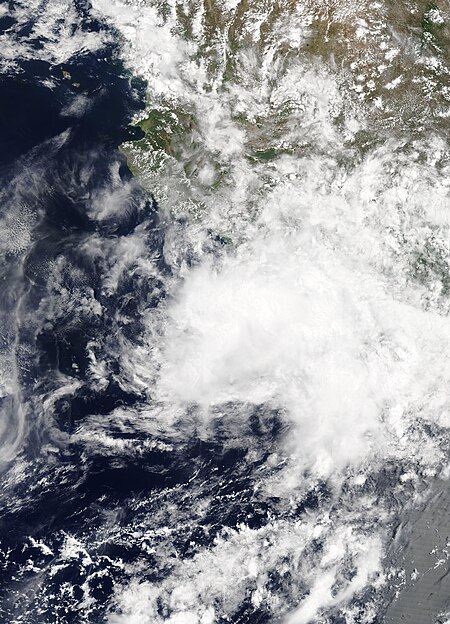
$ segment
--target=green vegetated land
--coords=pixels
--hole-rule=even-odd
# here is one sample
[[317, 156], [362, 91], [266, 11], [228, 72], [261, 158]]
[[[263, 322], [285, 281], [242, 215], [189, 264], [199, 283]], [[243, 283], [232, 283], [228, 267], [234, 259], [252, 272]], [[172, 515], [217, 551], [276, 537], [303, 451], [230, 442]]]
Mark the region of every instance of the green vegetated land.
[[[297, 64], [315, 71], [322, 68], [331, 75], [342, 97], [335, 111], [330, 109], [330, 116], [337, 129], [344, 133], [348, 119], [354, 115], [365, 118], [364, 125], [343, 142], [349, 156], [341, 155], [346, 167], [363, 160], [371, 151], [393, 137], [404, 137], [404, 150], [413, 152], [412, 142], [434, 135], [447, 140], [450, 105], [450, 5], [444, 0], [429, 1], [387, 0], [377, 3], [361, 0], [353, 3], [334, 0], [241, 0], [234, 10], [225, 10], [218, 0], [175, 2], [176, 27], [170, 26], [173, 36], [190, 45], [188, 61], [204, 68], [204, 85], [191, 86], [186, 68], [179, 73], [186, 78], [186, 93], [178, 97], [153, 93], [149, 84], [147, 112], [137, 124], [144, 136], [122, 146], [131, 170], [157, 195], [165, 177], [179, 180], [180, 215], [196, 218], [203, 214], [205, 195], [222, 192], [224, 185], [232, 185], [230, 162], [207, 147], [204, 135], [204, 118], [197, 98], [216, 98], [242, 135], [244, 157], [249, 166], [257, 171], [262, 185], [274, 184], [271, 172], [284, 156], [302, 157], [319, 149], [312, 133], [299, 142], [297, 130], [303, 123], [302, 106], [311, 106], [310, 94], [305, 93], [305, 102], [289, 99], [273, 102], [270, 95], [289, 70]], [[438, 232], [426, 244], [410, 242], [410, 274], [420, 282], [439, 281], [443, 293], [448, 293], [448, 252]], [[240, 101], [241, 93], [258, 94], [260, 89], [265, 89], [266, 104], [259, 111]], [[173, 11], [167, 2], [158, 2], [161, 19], [173, 19]], [[295, 45], [288, 40], [293, 23], [300, 33]], [[213, 234], [225, 242], [233, 239], [229, 231]]]

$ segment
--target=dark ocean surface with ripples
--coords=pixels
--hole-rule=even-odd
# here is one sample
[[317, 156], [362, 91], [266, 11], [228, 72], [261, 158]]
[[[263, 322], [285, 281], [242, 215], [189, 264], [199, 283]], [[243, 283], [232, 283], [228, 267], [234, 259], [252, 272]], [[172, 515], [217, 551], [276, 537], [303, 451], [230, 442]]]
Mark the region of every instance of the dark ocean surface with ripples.
[[[446, 150], [444, 97], [431, 80], [444, 75], [445, 11], [438, 6], [399, 7], [401, 28], [390, 2], [373, 3], [375, 14], [353, 17], [345, 1], [337, 12], [312, 14], [308, 3], [202, 3], [125, 0], [12, 0], [0, 3], [0, 624], [401, 624], [447, 624], [450, 547], [447, 516], [450, 436], [448, 422], [448, 271], [446, 183], [450, 159]], [[412, 124], [407, 89], [415, 94], [419, 62], [423, 86]], [[351, 72], [339, 74], [339, 62], [357, 75], [357, 88], [348, 88]], [[421, 48], [414, 43], [421, 9]], [[325, 56], [329, 35], [334, 46], [330, 64]], [[377, 97], [374, 66], [384, 82]], [[395, 77], [397, 55], [404, 74]], [[345, 36], [358, 43], [344, 50]]]

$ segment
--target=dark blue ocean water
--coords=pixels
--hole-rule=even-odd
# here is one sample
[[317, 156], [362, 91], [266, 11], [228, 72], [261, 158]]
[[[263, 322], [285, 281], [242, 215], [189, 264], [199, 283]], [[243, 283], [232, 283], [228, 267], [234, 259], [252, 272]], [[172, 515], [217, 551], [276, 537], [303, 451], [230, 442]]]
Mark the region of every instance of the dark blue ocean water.
[[[132, 76], [120, 62], [119, 36], [94, 16], [88, 2], [73, 0], [77, 13], [75, 31], [111, 34], [95, 53], [80, 51], [60, 66], [36, 58], [47, 43], [45, 35], [33, 36], [34, 17], [20, 25], [7, 14], [0, 18], [0, 35], [13, 29], [18, 40], [24, 37], [37, 56], [16, 57], [16, 67], [0, 74], [0, 361], [9, 381], [0, 383], [0, 524], [0, 624], [68, 624], [108, 622], [112, 612], [121, 614], [116, 597], [133, 584], [163, 588], [155, 601], [160, 623], [181, 610], [171, 606], [171, 583], [176, 584], [198, 555], [206, 555], [186, 580], [194, 596], [197, 579], [210, 573], [201, 567], [221, 539], [213, 586], [204, 604], [216, 607], [215, 624], [261, 624], [280, 621], [271, 615], [270, 598], [276, 596], [275, 612], [292, 612], [311, 591], [311, 580], [303, 578], [295, 543], [276, 558], [277, 542], [297, 539], [298, 522], [320, 510], [333, 521], [343, 506], [360, 505], [360, 500], [380, 500], [397, 485], [405, 469], [392, 461], [361, 484], [355, 497], [345, 485], [338, 500], [329, 483], [318, 481], [278, 497], [265, 483], [279, 476], [290, 462], [283, 447], [290, 426], [282, 412], [269, 405], [230, 403], [210, 408], [207, 436], [195, 405], [188, 406], [178, 422], [164, 426], [152, 414], [157, 407], [152, 385], [134, 384], [127, 355], [150, 348], [143, 338], [170, 296], [171, 268], [164, 261], [165, 236], [170, 225], [152, 197], [133, 177], [119, 145], [142, 136], [131, 124], [135, 114], [144, 109], [148, 85]], [[222, 556], [225, 572], [230, 559], [239, 567], [237, 597], [214, 594], [221, 583]], [[376, 588], [368, 586], [352, 602], [354, 622], [365, 621], [365, 605], [380, 603]], [[301, 555], [313, 570], [326, 549], [326, 538], [307, 538]], [[240, 553], [256, 552], [262, 561], [260, 577], [248, 575]], [[341, 583], [350, 582], [356, 573], [351, 558], [343, 558]], [[127, 261], [115, 278], [120, 256], [137, 244], [141, 256]], [[344, 624], [347, 620], [338, 607], [321, 622]], [[221, 236], [211, 234], [211, 253], [223, 253]], [[407, 485], [391, 506], [401, 508], [408, 503]], [[269, 598], [257, 604], [253, 599], [262, 586]], [[383, 622], [383, 606], [371, 622]], [[270, 555], [264, 560], [266, 535]], [[14, 16], [15, 2], [6, 3]], [[140, 270], [139, 261], [153, 270]], [[364, 529], [370, 538], [370, 520]], [[201, 595], [194, 598], [203, 607]]]
[[[0, 516], [0, 622], [54, 623], [102, 622], [105, 616], [115, 583], [127, 583], [129, 567], [140, 562], [147, 571], [140, 580], [158, 581], [170, 573], [173, 558], [193, 557], [198, 546], [210, 545], [221, 530], [244, 522], [253, 529], [263, 525], [276, 506], [258, 498], [253, 489], [253, 470], [262, 470], [271, 445], [281, 431], [278, 415], [261, 410], [250, 418], [250, 431], [261, 451], [256, 460], [247, 461], [248, 447], [230, 449], [225, 443], [230, 434], [218, 424], [215, 439], [206, 443], [194, 431], [180, 442], [155, 436], [155, 445], [136, 454], [106, 456], [101, 449], [88, 452], [71, 438], [83, 420], [93, 415], [104, 420], [111, 436], [138, 446], [145, 434], [116, 428], [108, 418], [120, 405], [139, 411], [145, 397], [120, 385], [120, 364], [112, 354], [119, 353], [121, 336], [138, 346], [142, 327], [141, 303], [156, 307], [164, 297], [163, 279], [144, 279], [134, 272], [123, 278], [112, 295], [102, 287], [109, 271], [107, 257], [86, 253], [87, 240], [114, 246], [140, 228], [144, 233], [149, 255], [159, 257], [165, 234], [155, 202], [134, 182], [118, 145], [137, 134], [129, 125], [133, 114], [143, 107], [146, 85], [132, 78], [120, 64], [114, 45], [92, 54], [78, 54], [61, 67], [43, 61], [19, 60], [20, 70], [0, 76], [0, 194], [4, 219], [22, 207], [30, 224], [31, 242], [21, 249], [4, 251], [1, 263], [2, 296], [0, 302], [3, 350], [14, 363], [16, 389], [2, 399], [11, 434], [22, 417], [27, 427], [16, 457], [4, 467]], [[177, 524], [170, 537], [153, 544], [164, 553], [158, 560], [132, 534], [135, 526], [163, 527]], [[92, 206], [105, 190], [122, 186], [122, 208], [107, 219], [92, 218]], [[88, 344], [96, 343], [98, 357], [108, 359], [109, 379], [99, 388], [89, 376]], [[267, 622], [268, 614], [247, 603], [234, 615], [233, 622]], [[107, 27], [91, 17], [88, 3], [77, 2], [80, 28], [97, 32]], [[212, 499], [208, 514], [198, 523], [189, 516], [193, 499]], [[69, 556], [63, 553], [68, 535], [78, 540], [80, 550]], [[60, 397], [57, 393], [62, 378], [76, 382], [74, 389]], [[104, 314], [98, 316], [85, 301], [100, 303]], [[155, 261], [161, 277], [170, 272], [161, 259]], [[0, 27], [8, 30], [15, 21], [3, 16]], [[272, 583], [282, 587], [283, 581], [274, 569]], [[317, 506], [319, 500], [313, 495], [304, 508]], [[199, 486], [191, 485], [194, 474]], [[54, 283], [55, 265], [59, 281]], [[36, 49], [44, 43], [36, 39]]]
[[[42, 61], [23, 61], [18, 74], [0, 76], [0, 180], [4, 214], [19, 205], [35, 216], [32, 232], [33, 244], [23, 252], [5, 254], [2, 270], [6, 293], [2, 300], [5, 315], [16, 309], [20, 292], [20, 314], [16, 314], [18, 346], [27, 345], [27, 354], [21, 354], [19, 367], [21, 387], [25, 395], [38, 393], [51, 383], [56, 371], [83, 379], [86, 368], [85, 347], [90, 338], [108, 332], [108, 317], [95, 325], [93, 317], [80, 324], [74, 316], [85, 314], [81, 305], [59, 319], [56, 327], [46, 323], [37, 310], [46, 300], [58, 295], [48, 282], [49, 267], [57, 261], [67, 265], [65, 286], [69, 292], [80, 285], [101, 299], [102, 267], [80, 248], [94, 232], [100, 239], [110, 240], [130, 234], [142, 222], [151, 233], [147, 241], [157, 249], [162, 236], [158, 226], [157, 208], [141, 191], [137, 185], [130, 184], [131, 175], [117, 146], [133, 132], [127, 125], [132, 114], [142, 106], [143, 85], [131, 79], [118, 64], [114, 48], [100, 50], [96, 57], [88, 54], [74, 57], [69, 65], [52, 66]], [[115, 163], [128, 192], [123, 202], [123, 210], [110, 219], [99, 221], [89, 217], [89, 210], [95, 196], [111, 184], [111, 169]], [[60, 425], [70, 430], [76, 419], [91, 410], [109, 411], [116, 402], [133, 402], [136, 397], [120, 396], [112, 387], [105, 397], [81, 396], [75, 408], [66, 413]], [[87, 8], [80, 2], [80, 22], [84, 28], [97, 29], [106, 27], [84, 16]], [[70, 107], [81, 95], [88, 105], [82, 113], [70, 114]], [[112, 311], [120, 306], [120, 299], [101, 302]], [[70, 72], [70, 81], [63, 77], [63, 72]], [[128, 292], [131, 285], [124, 285], [123, 290]], [[29, 453], [35, 450], [31, 441]]]
[[[55, 558], [30, 545], [30, 537], [44, 540], [55, 552], [64, 538], [61, 531], [88, 533], [101, 521], [102, 504], [113, 499], [117, 505], [134, 492], [149, 491], [178, 477], [164, 457], [143, 458], [142, 464], [109, 465], [103, 457], [81, 458], [79, 449], [69, 443], [52, 461], [40, 455], [42, 447], [59, 431], [70, 435], [87, 414], [106, 415], [119, 405], [134, 405], [141, 398], [123, 390], [112, 380], [101, 391], [92, 389], [87, 378], [86, 344], [91, 340], [114, 342], [113, 313], [126, 307], [130, 334], [139, 330], [138, 308], [129, 297], [142, 295], [131, 277], [121, 285], [113, 298], [101, 293], [104, 265], [81, 250], [85, 241], [94, 234], [102, 241], [128, 236], [139, 224], [148, 230], [148, 247], [156, 252], [164, 234], [158, 223], [157, 207], [132, 181], [125, 159], [117, 147], [134, 132], [127, 127], [133, 113], [143, 106], [144, 84], [132, 79], [120, 65], [113, 45], [92, 54], [79, 54], [62, 67], [42, 61], [22, 60], [19, 71], [0, 76], [0, 188], [3, 216], [23, 205], [32, 223], [32, 243], [26, 249], [3, 254], [1, 265], [2, 292], [1, 305], [3, 347], [17, 362], [17, 394], [2, 399], [6, 414], [25, 406], [27, 431], [19, 457], [29, 470], [20, 483], [5, 486], [0, 514], [1, 557], [0, 580], [0, 622], [61, 622], [98, 621], [113, 584], [108, 576], [91, 588], [98, 605], [90, 613], [80, 611], [77, 589], [83, 578], [76, 560], [50, 579], [43, 580]], [[49, 268], [57, 263], [64, 265], [62, 288], [77, 297], [88, 291], [107, 311], [101, 318], [76, 305], [48, 321], [45, 313], [49, 305], [59, 309], [59, 293], [49, 281]], [[111, 219], [97, 221], [88, 215], [93, 199], [111, 184], [111, 170], [115, 167], [126, 191], [122, 210]], [[42, 397], [51, 396], [61, 373], [79, 382], [79, 390], [56, 402], [51, 424], [42, 421]], [[107, 28], [90, 17], [89, 4], [78, 2], [80, 28], [96, 31]], [[71, 583], [74, 593], [67, 606], [58, 595], [62, 582]], [[80, 105], [72, 115], [70, 109], [81, 97], [87, 104], [80, 114]], [[157, 470], [152, 478], [152, 462], [166, 466], [163, 477]], [[5, 30], [15, 23], [12, 18], [2, 17], [0, 28]], [[36, 563], [35, 570], [23, 571], [26, 561]], [[103, 556], [115, 548], [104, 544]], [[6, 469], [5, 479], [14, 467], [14, 461]], [[151, 294], [152, 284], [145, 285], [145, 294]], [[36, 49], [44, 43], [36, 39]]]

